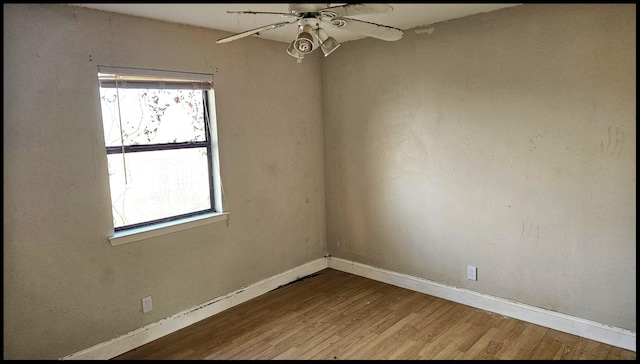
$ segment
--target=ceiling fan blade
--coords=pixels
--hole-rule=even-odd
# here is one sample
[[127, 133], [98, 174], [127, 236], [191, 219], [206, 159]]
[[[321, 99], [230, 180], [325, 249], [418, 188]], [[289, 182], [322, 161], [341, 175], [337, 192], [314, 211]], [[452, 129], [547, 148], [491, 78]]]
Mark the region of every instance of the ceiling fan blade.
[[267, 12], [247, 11], [227, 11], [227, 13], [247, 14], [262, 14], [279, 15], [284, 17], [288, 16], [289, 17], [299, 17], [298, 15], [291, 13], [271, 12]]
[[371, 14], [390, 13], [393, 9], [390, 5], [384, 4], [377, 4], [349, 4], [340, 6], [336, 6], [325, 8], [320, 10], [320, 13], [328, 12], [334, 13], [337, 17], [350, 16]]
[[229, 42], [249, 36], [256, 35], [265, 31], [273, 29], [295, 23], [297, 19], [290, 22], [282, 22], [264, 26], [233, 35], [228, 37], [222, 38], [217, 40], [216, 43], [225, 43]]
[[405, 33], [402, 30], [389, 26], [347, 18], [337, 18], [328, 22], [332, 27], [345, 30], [375, 38], [387, 41], [395, 41], [401, 39]]

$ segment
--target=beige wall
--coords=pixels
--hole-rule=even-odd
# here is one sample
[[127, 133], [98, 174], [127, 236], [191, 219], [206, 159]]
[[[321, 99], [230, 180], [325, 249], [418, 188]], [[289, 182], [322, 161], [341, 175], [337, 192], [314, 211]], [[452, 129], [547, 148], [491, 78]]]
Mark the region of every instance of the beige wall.
[[[252, 38], [228, 44], [214, 44], [229, 33], [135, 18], [82, 8], [57, 5], [4, 4], [4, 359], [58, 359], [305, 263], [323, 257], [326, 249], [323, 143], [319, 56], [307, 57], [301, 65], [285, 52], [286, 44]], [[111, 225], [110, 202], [97, 79], [97, 65], [213, 73], [216, 92], [222, 176], [232, 224], [219, 223], [113, 248], [106, 239]], [[152, 294], [154, 307], [150, 313], [141, 313], [141, 298]]]
[[[427, 32], [407, 31], [403, 40], [392, 43], [371, 39], [350, 43], [326, 58], [322, 65], [325, 147], [328, 252], [334, 256], [627, 329], [636, 331], [636, 56], [635, 5], [525, 5], [437, 24]], [[478, 281], [466, 280], [466, 265], [478, 266]]]

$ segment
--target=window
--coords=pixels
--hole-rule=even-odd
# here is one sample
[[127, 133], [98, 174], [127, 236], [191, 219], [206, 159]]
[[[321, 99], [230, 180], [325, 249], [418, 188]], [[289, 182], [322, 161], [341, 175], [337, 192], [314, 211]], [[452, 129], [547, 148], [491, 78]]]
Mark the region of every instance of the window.
[[192, 221], [192, 217], [207, 216], [222, 212], [217, 147], [217, 134], [212, 110], [214, 103], [212, 75], [176, 72], [107, 67], [100, 66], [98, 70], [103, 126], [107, 158], [114, 228], [114, 232], [138, 231], [142, 228], [164, 226], [171, 222]]

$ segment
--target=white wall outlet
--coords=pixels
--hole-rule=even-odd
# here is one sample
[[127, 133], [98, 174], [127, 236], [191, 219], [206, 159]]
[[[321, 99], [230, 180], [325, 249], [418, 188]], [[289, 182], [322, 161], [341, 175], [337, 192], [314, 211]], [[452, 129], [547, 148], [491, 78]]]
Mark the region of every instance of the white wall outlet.
[[142, 298], [142, 303], [143, 313], [146, 313], [152, 310], [153, 308], [151, 295], [146, 297]]
[[469, 280], [473, 280], [476, 281], [477, 279], [477, 268], [474, 266], [470, 266], [470, 264], [467, 268], [467, 277]]

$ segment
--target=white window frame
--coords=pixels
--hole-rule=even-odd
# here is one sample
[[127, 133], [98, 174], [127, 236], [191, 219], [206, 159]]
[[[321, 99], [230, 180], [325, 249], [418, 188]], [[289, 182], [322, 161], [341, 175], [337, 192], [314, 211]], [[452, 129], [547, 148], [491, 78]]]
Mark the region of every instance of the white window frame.
[[[229, 212], [224, 210], [224, 205], [219, 164], [219, 160], [215, 98], [213, 86], [213, 75], [209, 74], [168, 71], [102, 66], [98, 66], [98, 74], [117, 75], [123, 79], [140, 77], [141, 78], [150, 78], [156, 82], [166, 79], [182, 79], [200, 83], [208, 83], [212, 86], [206, 90], [207, 100], [207, 114], [211, 152], [211, 164], [210, 168], [212, 180], [212, 185], [213, 211], [192, 216], [184, 217], [173, 220], [151, 224], [144, 226], [117, 231], [113, 227], [108, 238], [112, 246], [125, 244], [197, 227], [222, 221], [228, 221]], [[113, 203], [110, 198], [110, 205]]]

